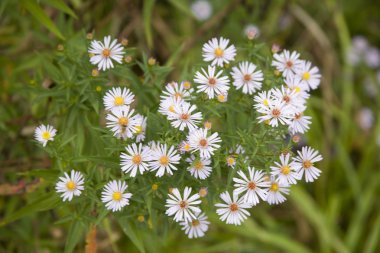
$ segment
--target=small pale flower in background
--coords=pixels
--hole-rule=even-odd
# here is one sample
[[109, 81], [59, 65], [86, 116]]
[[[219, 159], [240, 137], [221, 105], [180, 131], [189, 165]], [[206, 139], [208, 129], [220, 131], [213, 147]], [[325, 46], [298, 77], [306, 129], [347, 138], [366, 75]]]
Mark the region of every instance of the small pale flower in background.
[[238, 67], [233, 67], [232, 70], [231, 74], [233, 78], [234, 79], [233, 84], [238, 90], [241, 89], [244, 94], [253, 94], [256, 90], [260, 90], [262, 86], [262, 81], [264, 80], [262, 71], [258, 69], [256, 65], [252, 63], [245, 61], [247, 62], [241, 62]]
[[121, 159], [121, 170], [125, 173], [130, 174], [131, 177], [135, 177], [137, 173], [143, 174], [144, 172], [149, 170], [148, 163], [150, 160], [150, 148], [146, 147], [141, 144], [137, 145], [134, 143], [132, 144], [127, 146], [126, 149], [127, 153], [121, 153], [120, 157]]
[[250, 24], [245, 27], [244, 32], [245, 35], [248, 39], [253, 40], [254, 38], [258, 38], [260, 35], [260, 29], [256, 26], [252, 24]]
[[115, 38], [111, 43], [111, 36], [106, 36], [104, 39], [104, 43], [100, 41], [95, 41], [97, 40], [92, 41], [88, 52], [93, 55], [90, 59], [91, 64], [97, 65], [99, 70], [106, 70], [114, 67], [112, 60], [116, 61], [121, 65], [124, 53], [122, 45], [118, 43]]
[[190, 146], [189, 142], [187, 141], [182, 141], [179, 145], [179, 150], [181, 154], [186, 153], [184, 152], [189, 152], [191, 147]]
[[228, 94], [227, 92], [223, 92], [223, 93], [217, 95], [217, 100], [222, 103], [224, 103], [228, 101]]
[[194, 1], [191, 5], [191, 11], [195, 18], [200, 21], [204, 21], [210, 18], [212, 14], [212, 7], [209, 1], [203, 0], [196, 0], [198, 1]]
[[223, 72], [221, 69], [218, 73], [214, 73], [216, 72], [216, 68], [212, 66], [208, 66], [208, 72], [206, 72], [202, 67], [201, 71], [203, 72], [203, 74], [197, 70], [195, 77], [194, 82], [199, 84], [197, 87], [197, 92], [205, 92], [208, 96], [209, 99], [212, 99], [219, 94], [223, 94], [228, 92], [229, 88], [229, 80], [227, 76], [221, 76]]
[[107, 122], [106, 126], [111, 129], [111, 130], [117, 138], [125, 139], [133, 137], [133, 133], [136, 132], [136, 123], [137, 125], [136, 117], [134, 114], [134, 110], [132, 110], [128, 106], [126, 109], [118, 108], [113, 109], [106, 117]]
[[359, 112], [356, 115], [356, 120], [359, 126], [363, 131], [367, 131], [372, 128], [372, 127], [374, 123], [374, 116], [372, 110], [369, 108], [363, 107], [365, 108], [361, 108]]
[[73, 170], [72, 170], [70, 174], [70, 176], [65, 171], [64, 176], [65, 177], [59, 177], [60, 182], [57, 182], [56, 186], [56, 190], [58, 193], [62, 193], [61, 197], [63, 198], [63, 201], [67, 201], [65, 200], [71, 201], [74, 195], [75, 196], [80, 196], [82, 191], [84, 190], [84, 185], [83, 187], [84, 181], [83, 176], [80, 172]]
[[173, 165], [178, 164], [179, 164], [180, 156], [177, 152], [174, 146], [170, 146], [168, 150], [168, 148], [166, 144], [160, 144], [157, 148], [156, 150], [151, 150], [151, 160], [149, 164], [151, 171], [157, 171], [156, 174], [157, 177], [162, 177], [165, 173], [166, 171], [169, 175], [173, 175], [173, 170], [177, 170], [177, 168]]
[[236, 163], [236, 160], [234, 156], [231, 155], [227, 157], [226, 160], [227, 166], [234, 168]]
[[189, 133], [188, 139], [192, 152], [199, 151], [201, 159], [202, 158], [210, 158], [214, 153], [214, 151], [220, 148], [219, 142], [221, 142], [220, 138], [216, 132], [209, 136], [207, 136], [207, 129], [197, 129]]
[[307, 84], [308, 89], [315, 89], [319, 87], [321, 75], [319, 73], [319, 69], [316, 67], [311, 65], [311, 62], [307, 61], [302, 61], [302, 63], [299, 68], [296, 69], [296, 73], [302, 80], [302, 84], [303, 82], [306, 86]]
[[281, 72], [284, 77], [290, 76], [294, 74], [297, 69], [301, 67], [303, 61], [299, 59], [300, 54], [299, 53], [295, 51], [291, 52], [287, 50], [283, 50], [283, 52], [279, 54], [277, 53], [273, 55], [274, 58], [272, 62], [272, 66], [276, 67], [277, 70]]
[[169, 216], [174, 216], [173, 220], [177, 222], [182, 221], [186, 221], [190, 222], [198, 217], [195, 215], [201, 212], [200, 208], [198, 207], [201, 202], [200, 197], [197, 193], [191, 196], [190, 196], [192, 189], [191, 187], [185, 187], [183, 197], [177, 188], [172, 189], [171, 194], [167, 194], [169, 198], [166, 199], [166, 208], [167, 206], [166, 214]]
[[208, 194], [208, 188], [206, 187], [201, 187], [198, 194], [199, 194], [200, 198], [201, 196], [202, 198], [207, 196]]
[[53, 141], [56, 134], [57, 130], [52, 127], [53, 126], [47, 125], [41, 125], [35, 129], [35, 134], [34, 132], [35, 139], [42, 144], [44, 148], [46, 146], [48, 141]]
[[192, 239], [193, 238], [203, 237], [208, 229], [208, 225], [211, 223], [207, 220], [207, 216], [203, 213], [199, 213], [201, 214], [197, 214], [195, 218], [194, 218], [190, 221], [185, 221], [180, 223], [181, 227], [182, 225], [182, 230], [184, 230], [186, 235], [188, 235], [188, 238]]
[[300, 179], [301, 178], [305, 175], [305, 181], [308, 182], [312, 182], [320, 176], [321, 170], [320, 170], [314, 166], [315, 163], [320, 161], [322, 160], [322, 156], [320, 155], [318, 151], [316, 151], [310, 147], [303, 147], [302, 150], [297, 152], [298, 156], [294, 158], [293, 159], [294, 168], [298, 171], [299, 175]]
[[234, 194], [240, 195], [238, 194], [244, 193], [243, 197], [244, 201], [248, 203], [253, 205], [257, 205], [260, 201], [259, 196], [263, 200], [265, 200], [267, 194], [266, 189], [269, 185], [265, 178], [265, 174], [260, 170], [255, 170], [253, 166], [252, 168], [248, 167], [248, 178], [242, 170], [238, 171], [239, 178], [236, 177], [232, 179], [235, 182], [234, 187], [235, 187]]
[[102, 195], [102, 202], [106, 204], [105, 205], [108, 210], [112, 210], [113, 212], [118, 211], [120, 211], [124, 206], [129, 205], [129, 200], [132, 196], [132, 194], [130, 193], [125, 192], [128, 186], [125, 182], [121, 181], [114, 180], [110, 182], [103, 188]]
[[210, 165], [212, 160], [204, 158], [196, 159], [194, 155], [191, 155], [191, 157], [186, 159], [186, 162], [190, 163], [190, 167], [187, 169], [191, 174], [193, 177], [198, 178], [203, 180], [210, 176], [210, 175], [212, 171], [212, 167]]
[[301, 179], [295, 167], [294, 167], [292, 162], [290, 162], [290, 155], [289, 153], [285, 155], [281, 154], [279, 158], [281, 163], [275, 162], [275, 166], [271, 166], [271, 175], [275, 177], [276, 177], [278, 182], [283, 185], [292, 184], [296, 184], [297, 180]]
[[248, 209], [252, 207], [252, 205], [246, 202], [245, 202], [243, 197], [239, 198], [238, 199], [238, 195], [234, 194], [232, 200], [230, 195], [227, 191], [220, 194], [220, 198], [222, 199], [224, 203], [218, 203], [214, 205], [218, 208], [216, 212], [220, 216], [220, 220], [222, 221], [226, 221], [227, 224], [241, 225], [242, 222], [247, 219], [250, 214], [246, 209]]
[[133, 103], [134, 99], [134, 95], [129, 89], [125, 88], [121, 89], [120, 87], [115, 87], [117, 88], [112, 88], [112, 90], [107, 91], [103, 98], [103, 102], [106, 110], [111, 110], [115, 108], [118, 108], [127, 109], [130, 104]]
[[216, 65], [222, 67], [223, 67], [224, 63], [228, 64], [229, 62], [234, 60], [235, 58], [236, 53], [236, 49], [234, 45], [232, 45], [228, 46], [229, 42], [229, 39], [224, 39], [223, 37], [219, 37], [219, 42], [217, 38], [213, 38], [203, 45], [202, 51], [202, 55], [205, 62], [211, 62], [212, 66]]
[[286, 197], [283, 195], [288, 195], [290, 190], [289, 189], [289, 185], [282, 184], [276, 180], [275, 179], [274, 177], [271, 177], [270, 185], [268, 189], [267, 196], [266, 200], [270, 205], [284, 203], [282, 202], [286, 201]]

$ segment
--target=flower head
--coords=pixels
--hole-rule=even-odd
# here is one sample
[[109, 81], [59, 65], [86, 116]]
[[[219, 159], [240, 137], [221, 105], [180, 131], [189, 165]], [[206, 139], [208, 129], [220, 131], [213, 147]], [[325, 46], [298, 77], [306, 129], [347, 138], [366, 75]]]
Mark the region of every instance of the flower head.
[[127, 153], [121, 153], [121, 168], [123, 172], [128, 173], [129, 173], [131, 177], [135, 177], [138, 171], [141, 174], [145, 173], [144, 172], [149, 170], [148, 163], [150, 160], [150, 148], [146, 147], [141, 144], [137, 145], [134, 143], [126, 147], [126, 149]]
[[117, 88], [113, 88], [106, 93], [103, 99], [103, 102], [106, 110], [111, 110], [115, 108], [120, 108], [127, 109], [130, 104], [134, 101], [134, 96], [132, 92], [129, 89], [125, 88], [121, 89], [120, 87], [115, 87]]
[[312, 182], [320, 176], [321, 170], [320, 170], [314, 166], [315, 163], [320, 161], [322, 160], [322, 156], [320, 155], [318, 151], [316, 151], [310, 147], [303, 147], [302, 150], [297, 152], [298, 156], [294, 158], [293, 159], [293, 163], [295, 168], [298, 172], [299, 173], [299, 177], [302, 178], [304, 174], [306, 182]]
[[119, 181], [114, 180], [105, 185], [105, 186], [102, 192], [102, 202], [105, 203], [106, 207], [108, 210], [112, 210], [113, 212], [118, 211], [120, 211], [124, 206], [129, 205], [129, 200], [132, 196], [132, 194], [130, 193], [125, 192], [128, 186], [125, 182], [119, 180]]
[[271, 175], [275, 177], [277, 177], [277, 181], [281, 184], [283, 185], [296, 184], [298, 179], [299, 181], [300, 179], [299, 175], [293, 164], [293, 163], [289, 161], [290, 159], [290, 155], [289, 153], [285, 155], [283, 154], [280, 155], [280, 163], [276, 162], [275, 161], [275, 166], [271, 166]]
[[71, 201], [74, 195], [75, 196], [80, 196], [82, 191], [84, 190], [84, 185], [83, 187], [84, 181], [83, 176], [80, 172], [73, 170], [72, 170], [70, 174], [70, 176], [65, 171], [64, 176], [65, 177], [60, 177], [59, 180], [56, 185], [56, 190], [58, 193], [62, 193], [61, 197], [63, 198], [63, 201], [67, 201], [65, 200]]
[[219, 149], [220, 145], [218, 143], [222, 141], [216, 132], [209, 136], [207, 136], [207, 129], [201, 129], [201, 128], [193, 131], [189, 133], [188, 139], [190, 146], [190, 147], [193, 152], [198, 151], [199, 151], [201, 159], [202, 158], [209, 158], [213, 155], [215, 150]]
[[208, 96], [209, 99], [213, 99], [216, 96], [220, 94], [226, 94], [229, 89], [229, 80], [227, 76], [221, 76], [223, 72], [222, 70], [216, 73], [215, 74], [216, 70], [215, 66], [208, 66], [208, 72], [206, 72], [202, 67], [202, 73], [198, 71], [195, 76], [194, 82], [199, 84], [197, 87], [197, 92], [205, 92]]
[[53, 126], [47, 125], [40, 125], [40, 126], [36, 128], [34, 135], [35, 135], [35, 139], [41, 143], [42, 143], [43, 147], [45, 147], [46, 146], [48, 141], [53, 141], [56, 134], [57, 130], [52, 127]]
[[178, 164], [179, 164], [180, 156], [177, 152], [174, 146], [170, 146], [169, 149], [166, 144], [161, 144], [156, 147], [156, 150], [152, 150], [151, 153], [151, 160], [149, 164], [151, 171], [157, 171], [156, 174], [157, 177], [162, 177], [165, 173], [166, 171], [169, 175], [173, 175], [173, 170], [177, 170], [177, 168], [173, 165]]
[[107, 123], [107, 127], [111, 129], [111, 130], [117, 138], [127, 139], [128, 138], [132, 138], [133, 134], [136, 130], [137, 120], [136, 116], [134, 114], [134, 110], [128, 107], [126, 108], [116, 108], [111, 111], [106, 117]]
[[274, 58], [272, 62], [272, 66], [276, 67], [277, 70], [281, 72], [284, 77], [288, 77], [289, 76], [294, 75], [296, 70], [301, 67], [302, 63], [302, 62], [299, 58], [300, 54], [299, 53], [295, 51], [291, 52], [285, 49], [282, 53], [278, 54], [277, 53], [273, 55]]
[[195, 178], [204, 179], [205, 179], [210, 176], [210, 175], [212, 171], [212, 167], [210, 166], [211, 162], [211, 160], [210, 159], [202, 158], [196, 159], [194, 155], [190, 156], [192, 157], [186, 159], [186, 161], [190, 163], [190, 168], [189, 166], [187, 170], [191, 173], [191, 175], [195, 177]]
[[190, 195], [193, 188], [185, 187], [183, 197], [177, 188], [172, 189], [172, 193], [167, 195], [169, 197], [166, 201], [166, 205], [164, 205], [168, 208], [165, 213], [169, 216], [174, 216], [174, 220], [178, 222], [179, 221], [191, 221], [192, 219], [196, 219], [196, 214], [200, 213], [201, 211], [198, 206], [201, 202], [200, 197], [197, 193], [191, 196]]
[[104, 43], [100, 41], [93, 40], [88, 51], [89, 53], [93, 55], [90, 59], [90, 61], [93, 65], [97, 65], [99, 70], [106, 70], [114, 67], [112, 60], [113, 60], [121, 64], [124, 54], [122, 45], [118, 43], [115, 38], [111, 43], [111, 36], [106, 36], [104, 39]]
[[229, 42], [229, 39], [224, 39], [223, 37], [219, 37], [219, 42], [217, 38], [213, 38], [203, 45], [202, 52], [203, 59], [207, 62], [211, 62], [211, 66], [217, 65], [221, 67], [223, 67], [224, 63], [229, 63], [229, 62], [234, 60], [236, 55], [236, 49], [234, 45], [232, 45], [228, 46]]
[[220, 220], [224, 221], [228, 224], [241, 225], [242, 222], [248, 218], [246, 217], [250, 216], [250, 214], [246, 209], [250, 208], [253, 206], [252, 205], [246, 202], [245, 202], [243, 197], [239, 198], [238, 199], [238, 195], [234, 194], [232, 200], [230, 195], [227, 191], [220, 194], [220, 198], [226, 203], [218, 203], [214, 205], [218, 208], [216, 213], [220, 216]]
[[239, 64], [239, 69], [238, 67], [234, 67], [232, 68], [232, 72], [231, 74], [233, 78], [234, 79], [233, 84], [236, 88], [237, 89], [242, 89], [243, 94], [253, 94], [256, 90], [260, 90], [262, 86], [262, 81], [264, 80], [262, 71], [257, 69], [257, 67], [255, 64], [248, 62], [243, 62]]
[[266, 201], [271, 205], [274, 204], [284, 203], [282, 202], [286, 201], [286, 196], [285, 198], [284, 194], [287, 195], [289, 194], [289, 185], [287, 184], [283, 184], [278, 181], [273, 177], [272, 176], [270, 183], [270, 185], [268, 189]]
[[208, 225], [211, 223], [207, 220], [207, 216], [203, 213], [199, 213], [201, 214], [197, 214], [195, 218], [194, 218], [190, 221], [185, 221], [180, 223], [181, 227], [182, 225], [182, 230], [184, 230], [186, 235], [188, 235], [188, 238], [192, 239], [193, 238], [203, 237], [208, 229]]

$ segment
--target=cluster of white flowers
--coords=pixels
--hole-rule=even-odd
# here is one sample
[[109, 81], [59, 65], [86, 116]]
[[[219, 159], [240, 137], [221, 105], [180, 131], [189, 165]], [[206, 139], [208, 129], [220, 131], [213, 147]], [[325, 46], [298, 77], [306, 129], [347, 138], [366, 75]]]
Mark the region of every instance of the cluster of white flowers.
[[[184, 138], [174, 145], [145, 139], [147, 120], [145, 116], [135, 113], [134, 106], [134, 94], [127, 88], [115, 87], [104, 94], [103, 101], [106, 112], [106, 127], [110, 129], [115, 137], [133, 142], [125, 146], [125, 152], [120, 153], [120, 169], [130, 177], [136, 177], [152, 171], [156, 177], [171, 176], [178, 171], [181, 160], [186, 162], [188, 175], [198, 180], [203, 180], [211, 176], [215, 155], [221, 147], [222, 140], [217, 132], [211, 132], [211, 122], [205, 121], [202, 127], [203, 115], [193, 101], [196, 96], [189, 80], [180, 83], [171, 82], [163, 89], [158, 111], [170, 121], [172, 127], [177, 129], [183, 133]], [[280, 54], [275, 54], [272, 64], [282, 75], [284, 86], [260, 92], [264, 78], [263, 72], [252, 62], [244, 61], [236, 64], [228, 74], [224, 66], [233, 62], [236, 55], [235, 45], [229, 45], [229, 40], [222, 38], [218, 39], [214, 38], [203, 46], [203, 57], [205, 62], [210, 64], [207, 68], [195, 73], [196, 93], [205, 92], [208, 99], [218, 98], [220, 102], [226, 102], [230, 85], [230, 77], [235, 88], [249, 95], [254, 95], [254, 108], [259, 115], [258, 122], [266, 122], [271, 126], [288, 125], [290, 134], [308, 131], [311, 117], [303, 115], [310, 90], [318, 88], [321, 77], [317, 67], [313, 67], [310, 62], [300, 60], [298, 53], [285, 50]], [[290, 191], [290, 186], [303, 178], [308, 182], [312, 182], [319, 177], [321, 172], [314, 164], [322, 160], [322, 156], [311, 147], [303, 147], [294, 158], [290, 153], [282, 153], [278, 161], [264, 171], [249, 166], [249, 155], [241, 144], [230, 148], [225, 163], [234, 170], [237, 166], [236, 157], [242, 155], [243, 168], [237, 171], [238, 177], [233, 178], [234, 186], [232, 197], [228, 191], [219, 194], [222, 202], [215, 204], [217, 215], [228, 224], [240, 225], [250, 214], [249, 209], [264, 201], [272, 205], [284, 202]], [[184, 186], [183, 195], [177, 187], [171, 189], [166, 200], [166, 214], [178, 222], [189, 238], [203, 237], [208, 229], [209, 222], [206, 215], [201, 209], [201, 199], [209, 192], [204, 186], [198, 193], [192, 194], [192, 187]], [[102, 192], [101, 200], [110, 211], [119, 211], [129, 203], [132, 193], [126, 192], [128, 185], [122, 180], [113, 180], [106, 184]], [[120, 48], [114, 40], [110, 45], [110, 37], [106, 37], [104, 44], [94, 41], [91, 45], [90, 53], [99, 54], [99, 58], [91, 59], [91, 63], [98, 64], [100, 69], [106, 69], [113, 66], [109, 57], [116, 60]], [[79, 196], [84, 189], [84, 176], [79, 172], [71, 170], [71, 177], [66, 173], [56, 185], [57, 192], [62, 193], [63, 200], [71, 201], [74, 196]], [[45, 146], [48, 141], [52, 141], [56, 130], [50, 126], [42, 126], [36, 129], [35, 138]]]

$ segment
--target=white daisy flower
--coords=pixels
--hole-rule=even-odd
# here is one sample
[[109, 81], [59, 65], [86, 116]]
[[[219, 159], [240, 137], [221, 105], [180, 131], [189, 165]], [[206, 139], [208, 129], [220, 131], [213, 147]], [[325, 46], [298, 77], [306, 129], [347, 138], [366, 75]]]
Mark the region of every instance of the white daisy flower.
[[229, 62], [234, 60], [236, 55], [236, 49], [234, 45], [232, 45], [228, 47], [229, 41], [229, 39], [224, 39], [222, 36], [219, 40], [219, 42], [217, 38], [213, 38], [203, 45], [202, 51], [202, 55], [205, 62], [211, 62], [211, 66], [217, 65], [221, 67], [223, 67], [224, 63], [228, 64]]
[[197, 20], [202, 21], [206, 20], [211, 17], [212, 11], [212, 7], [209, 1], [203, 0], [198, 0], [194, 2], [193, 2], [191, 6], [191, 10], [193, 15], [194, 15]]
[[223, 92], [223, 93], [217, 95], [217, 100], [222, 103], [224, 103], [228, 101], [228, 94], [227, 92]]
[[192, 239], [193, 238], [203, 237], [207, 231], [208, 230], [208, 226], [210, 223], [207, 218], [208, 218], [204, 213], [196, 214], [196, 218], [194, 218], [190, 221], [185, 221], [180, 223], [181, 227], [182, 225], [182, 230], [184, 230], [186, 235], [188, 235], [188, 238]]
[[118, 211], [120, 211], [124, 206], [129, 205], [129, 200], [132, 196], [132, 194], [130, 193], [125, 192], [128, 186], [125, 182], [118, 180], [114, 180], [105, 185], [105, 186], [102, 192], [102, 202], [105, 203], [106, 207], [108, 210], [112, 210], [113, 212]]
[[97, 40], [92, 41], [88, 52], [93, 55], [90, 59], [91, 64], [98, 65], [98, 70], [104, 70], [109, 69], [114, 67], [112, 59], [121, 64], [124, 54], [122, 45], [118, 43], [116, 39], [111, 42], [111, 36], [106, 36], [104, 39], [104, 44], [100, 41], [95, 41]]
[[294, 114], [294, 110], [283, 101], [275, 100], [277, 101], [271, 101], [267, 107], [263, 107], [257, 110], [264, 115], [258, 116], [259, 122], [268, 121], [268, 124], [272, 126], [273, 127], [277, 127], [279, 122], [283, 125], [288, 124], [290, 124], [290, 121]]
[[290, 154], [282, 155], [281, 153], [280, 158], [281, 163], [275, 162], [275, 166], [271, 166], [271, 175], [275, 177], [277, 177], [277, 181], [281, 184], [283, 185], [296, 184], [297, 180], [301, 179], [296, 169], [293, 165], [293, 163], [289, 161], [290, 159]]
[[120, 108], [127, 109], [130, 104], [134, 101], [134, 95], [130, 90], [125, 88], [121, 89], [120, 87], [115, 87], [117, 88], [113, 88], [106, 93], [103, 98], [103, 102], [106, 110], [111, 110], [118, 107]]
[[318, 151], [316, 151], [310, 147], [303, 147], [301, 151], [298, 151], [298, 156], [294, 158], [293, 159], [295, 169], [299, 171], [298, 172], [301, 179], [305, 173], [305, 178], [306, 182], [312, 182], [320, 176], [321, 170], [320, 170], [314, 166], [314, 163], [321, 161], [323, 159], [321, 155], [320, 155]]
[[317, 89], [320, 83], [321, 76], [319, 73], [319, 69], [316, 67], [311, 65], [311, 62], [307, 61], [302, 61], [302, 63], [298, 69], [296, 70], [296, 74], [301, 78], [303, 83], [307, 85], [308, 89]]
[[251, 40], [260, 36], [260, 30], [257, 26], [252, 24], [249, 24], [245, 27], [244, 32], [245, 36], [249, 39]]
[[168, 209], [167, 208], [166, 213], [169, 217], [174, 215], [174, 221], [178, 222], [179, 221], [187, 221], [191, 222], [191, 220], [197, 218], [195, 214], [197, 214], [201, 212], [200, 208], [198, 207], [201, 202], [199, 194], [195, 194], [190, 196], [192, 189], [191, 187], [185, 187], [183, 197], [183, 199], [178, 189], [176, 188], [173, 189], [171, 194], [168, 194], [168, 198], [165, 205]]
[[165, 116], [167, 116], [172, 113], [176, 113], [176, 108], [179, 108], [184, 101], [185, 100], [173, 98], [167, 98], [169, 99], [164, 99], [160, 101], [159, 109], [158, 112]]
[[47, 125], [41, 125], [35, 129], [35, 134], [34, 132], [35, 139], [42, 144], [44, 148], [46, 146], [48, 141], [53, 141], [56, 134], [57, 130], [52, 127], [53, 126]]
[[145, 117], [139, 114], [137, 114], [136, 117], [136, 123], [134, 135], [136, 136], [136, 142], [141, 142], [145, 140], [145, 136], [147, 124], [147, 117]]
[[200, 157], [203, 158], [209, 158], [213, 155], [215, 150], [220, 148], [220, 145], [216, 143], [222, 142], [217, 132], [213, 133], [212, 135], [207, 137], [207, 129], [197, 129], [189, 133], [188, 139], [191, 149], [193, 152], [198, 151], [200, 152]]
[[291, 76], [287, 76], [284, 80], [284, 81], [286, 85], [290, 90], [295, 92], [296, 95], [300, 97], [304, 100], [308, 99], [310, 96], [308, 92], [307, 92], [309, 89], [308, 85], [303, 82], [301, 77], [298, 76], [298, 75], [295, 75]]
[[284, 77], [287, 77], [293, 75], [297, 69], [301, 67], [303, 61], [299, 59], [300, 54], [299, 53], [295, 51], [291, 52], [285, 49], [282, 53], [278, 54], [277, 53], [273, 55], [274, 58], [272, 62], [272, 66], [276, 67], [277, 70], [281, 72]]
[[233, 198], [232, 200], [230, 195], [227, 191], [220, 194], [220, 198], [226, 203], [219, 203], [215, 204], [216, 207], [220, 207], [216, 211], [219, 216], [221, 221], [226, 221], [227, 224], [241, 225], [242, 222], [247, 219], [250, 214], [246, 209], [250, 208], [253, 206], [252, 205], [246, 202], [245, 202], [243, 197], [239, 198], [238, 199], [238, 195], [234, 194], [233, 193]]
[[260, 170], [255, 170], [253, 166], [252, 168], [248, 167], [248, 178], [241, 170], [237, 172], [241, 178], [233, 178], [235, 188], [234, 193], [238, 195], [242, 193], [245, 193], [243, 197], [244, 201], [250, 204], [256, 205], [260, 202], [259, 197], [265, 201], [267, 193], [265, 188], [269, 187], [268, 181], [265, 181], [265, 174]]
[[151, 161], [149, 164], [151, 171], [157, 171], [156, 174], [157, 177], [162, 177], [165, 173], [166, 172], [171, 175], [173, 175], [173, 171], [171, 170], [177, 170], [177, 168], [173, 165], [175, 164], [179, 164], [180, 156], [177, 152], [174, 146], [170, 146], [169, 151], [166, 144], [162, 145], [161, 143], [157, 148], [156, 150], [152, 150], [151, 155]]
[[226, 159], [227, 166], [232, 167], [230, 168], [234, 168], [236, 164], [236, 160], [234, 156], [233, 155], [229, 155]]
[[254, 96], [254, 103], [255, 101], [254, 107], [256, 110], [268, 108], [270, 106], [268, 105], [272, 103], [272, 97], [271, 99], [272, 94], [272, 90], [268, 90], [270, 91], [265, 91], [261, 92]]
[[178, 148], [181, 154], [188, 152], [189, 152], [191, 147], [190, 146], [189, 142], [187, 141], [183, 141], [179, 144], [179, 148]]
[[184, 102], [175, 108], [175, 112], [173, 113], [169, 112], [168, 117], [169, 120], [172, 120], [171, 125], [175, 128], [179, 128], [179, 130], [183, 131], [186, 127], [191, 131], [199, 127], [195, 126], [202, 120], [202, 113], [200, 112], [193, 112], [197, 109], [196, 105], [191, 105], [190, 103]]
[[134, 142], [132, 145], [128, 145], [126, 148], [127, 153], [121, 153], [120, 157], [121, 159], [121, 167], [122, 171], [128, 174], [129, 173], [131, 177], [135, 177], [138, 171], [142, 174], [146, 171], [148, 171], [149, 170], [148, 163], [150, 160], [150, 150], [148, 147], [144, 147], [141, 143], [137, 146]]
[[216, 70], [215, 66], [208, 66], [208, 72], [206, 72], [202, 67], [201, 71], [203, 72], [203, 74], [197, 70], [195, 77], [194, 82], [199, 84], [201, 84], [197, 86], [197, 92], [205, 92], [208, 96], [209, 99], [214, 99], [215, 95], [222, 94], [226, 94], [229, 89], [229, 80], [227, 76], [221, 76], [223, 72], [222, 70], [215, 74]]
[[59, 180], [56, 185], [56, 191], [59, 193], [64, 193], [60, 196], [63, 198], [63, 201], [67, 201], [65, 200], [71, 201], [74, 195], [75, 196], [80, 196], [82, 191], [84, 190], [84, 185], [83, 187], [84, 181], [83, 176], [80, 172], [72, 170], [70, 176], [65, 171], [64, 176], [65, 177], [59, 177]]
[[191, 155], [191, 157], [186, 159], [187, 160], [185, 161], [190, 163], [190, 167], [187, 169], [191, 174], [193, 177], [201, 179], [205, 179], [210, 176], [210, 175], [212, 171], [212, 167], [208, 165], [210, 165], [212, 160], [204, 158], [196, 159], [194, 155]]
[[242, 89], [243, 94], [253, 94], [256, 90], [260, 90], [262, 86], [262, 81], [264, 80], [262, 71], [258, 69], [256, 65], [252, 63], [246, 61], [239, 64], [239, 68], [235, 67], [232, 68], [232, 72], [231, 74], [233, 78], [234, 79], [233, 84], [236, 88], [237, 89]]
[[311, 124], [311, 118], [310, 116], [306, 116], [302, 113], [304, 112], [302, 112], [294, 114], [294, 116], [291, 120], [290, 124], [289, 125], [289, 132], [294, 135], [295, 133], [299, 133], [303, 134], [304, 133], [309, 129], [309, 125]]
[[191, 94], [188, 90], [184, 88], [183, 83], [179, 84], [176, 82], [171, 82], [166, 85], [162, 95], [160, 96], [162, 101], [170, 98], [173, 98], [179, 100], [186, 100], [190, 99], [191, 95]]
[[117, 138], [120, 138], [125, 139], [133, 137], [133, 134], [136, 130], [136, 116], [133, 115], [134, 111], [133, 108], [131, 111], [129, 107], [125, 108], [127, 109], [116, 108], [111, 111], [106, 117], [107, 122], [106, 126], [111, 129], [111, 130]]
[[281, 85], [281, 89], [277, 88], [274, 88], [270, 91], [272, 91], [273, 100], [277, 100], [282, 101], [287, 105], [293, 108], [295, 112], [297, 112], [302, 111], [306, 109], [305, 105], [306, 100], [301, 97], [295, 90], [292, 90]]
[[289, 189], [289, 185], [287, 184], [282, 184], [276, 180], [274, 179], [276, 178], [272, 177], [270, 182], [270, 186], [268, 189], [266, 201], [271, 205], [274, 204], [284, 203], [282, 202], [286, 201], [286, 198], [283, 194], [288, 195], [290, 190]]

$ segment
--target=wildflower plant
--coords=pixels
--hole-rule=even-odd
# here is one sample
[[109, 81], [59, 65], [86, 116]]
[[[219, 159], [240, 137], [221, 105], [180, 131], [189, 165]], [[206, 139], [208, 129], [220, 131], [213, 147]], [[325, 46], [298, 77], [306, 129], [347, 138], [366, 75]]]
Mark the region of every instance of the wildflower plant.
[[[321, 76], [318, 69], [309, 61], [303, 60], [299, 52], [285, 50], [273, 53], [265, 44], [250, 40], [244, 45], [235, 46], [231, 40], [224, 38], [213, 38], [205, 43], [199, 55], [204, 61], [194, 66], [192, 72], [183, 72], [177, 80], [167, 80], [171, 69], [131, 47], [125, 47], [111, 36], [89, 40], [81, 33], [66, 42], [64, 49], [56, 52], [45, 65], [45, 72], [35, 74], [36, 83], [49, 79], [51, 84], [48, 88], [33, 86], [28, 88], [37, 103], [36, 110], [40, 111], [42, 125], [36, 129], [35, 142], [49, 154], [53, 162], [50, 171], [38, 170], [30, 173], [47, 179], [45, 192], [35, 204], [41, 209], [66, 209], [64, 221], [71, 221], [73, 229], [79, 226], [84, 228], [99, 224], [108, 216], [112, 216], [132, 239], [135, 234], [139, 222], [145, 222], [152, 232], [159, 233], [170, 223], [172, 229], [183, 230], [190, 239], [207, 235], [208, 226], [213, 226], [208, 217], [219, 214], [220, 222], [239, 225], [255, 216], [253, 210], [261, 205], [282, 204], [290, 193], [292, 185], [313, 182], [322, 174], [317, 164], [323, 157], [311, 147], [305, 147], [298, 151], [292, 137], [303, 134], [311, 128], [312, 118], [307, 115], [307, 101], [314, 89], [318, 88]], [[74, 244], [76, 239], [69, 237], [69, 245]]]

